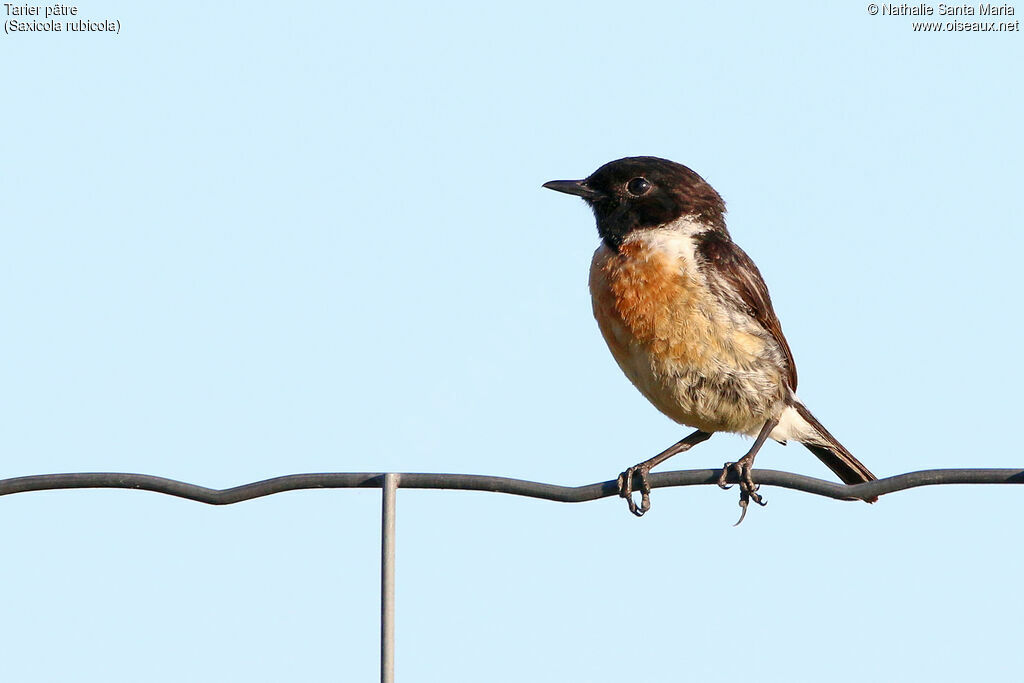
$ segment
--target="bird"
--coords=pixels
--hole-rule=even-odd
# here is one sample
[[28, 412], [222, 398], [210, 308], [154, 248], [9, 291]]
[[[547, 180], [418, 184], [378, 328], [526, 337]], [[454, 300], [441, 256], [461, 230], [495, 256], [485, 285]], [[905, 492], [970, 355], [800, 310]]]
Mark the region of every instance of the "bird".
[[[738, 461], [725, 463], [716, 483], [729, 489], [732, 474], [740, 489], [741, 524], [751, 500], [762, 506], [766, 503], [751, 475], [756, 455], [768, 438], [783, 444], [791, 440], [803, 444], [847, 485], [871, 481], [877, 478], [820, 423], [797, 396], [797, 370], [766, 285], [755, 263], [733, 240], [726, 226], [724, 199], [710, 184], [687, 166], [660, 157], [638, 156], [610, 161], [582, 180], [554, 180], [542, 187], [582, 198], [592, 209], [601, 241], [592, 258], [589, 281], [594, 317], [613, 358], [632, 384], [663, 414], [678, 423], [697, 430], [660, 453], [623, 471], [617, 479], [618, 491], [634, 515], [643, 516], [650, 508], [650, 469], [723, 431], [754, 437], [752, 447]], [[634, 498], [634, 484], [642, 495], [638, 506]]]

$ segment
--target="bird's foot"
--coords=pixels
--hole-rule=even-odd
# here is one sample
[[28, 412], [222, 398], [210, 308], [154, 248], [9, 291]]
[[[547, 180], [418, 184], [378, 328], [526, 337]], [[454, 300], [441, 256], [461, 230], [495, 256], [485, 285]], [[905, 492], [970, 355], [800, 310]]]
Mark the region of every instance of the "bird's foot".
[[722, 472], [717, 483], [723, 489], [728, 489], [732, 487], [728, 482], [730, 472], [735, 472], [740, 488], [739, 506], [741, 507], [741, 516], [734, 526], [738, 526], [744, 519], [751, 500], [763, 507], [768, 503], [757, 491], [760, 487], [752, 480], [752, 460], [745, 457], [736, 462], [728, 462], [724, 464]]
[[[642, 464], [638, 464], [621, 473], [618, 478], [619, 496], [626, 499], [630, 512], [639, 517], [643, 516], [651, 507], [650, 498], [651, 487], [648, 478], [650, 468]], [[640, 480], [641, 501], [639, 507], [633, 499], [633, 478], [635, 474], [639, 474]]]

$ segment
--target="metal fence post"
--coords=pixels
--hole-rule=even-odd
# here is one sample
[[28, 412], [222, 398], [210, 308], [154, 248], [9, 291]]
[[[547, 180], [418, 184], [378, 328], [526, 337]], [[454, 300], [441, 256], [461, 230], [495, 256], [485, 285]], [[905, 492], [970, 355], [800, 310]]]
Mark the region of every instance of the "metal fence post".
[[395, 598], [395, 519], [396, 493], [400, 475], [388, 472], [384, 477], [382, 493], [381, 577], [381, 683], [394, 683], [394, 643], [395, 629], [394, 620]]

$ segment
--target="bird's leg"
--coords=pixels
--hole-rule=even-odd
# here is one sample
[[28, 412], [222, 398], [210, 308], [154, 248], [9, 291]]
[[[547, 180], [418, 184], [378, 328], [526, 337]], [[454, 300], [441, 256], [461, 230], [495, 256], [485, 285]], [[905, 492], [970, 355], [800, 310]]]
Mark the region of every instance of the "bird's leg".
[[[637, 516], [643, 516], [650, 508], [650, 487], [648, 476], [651, 469], [674, 455], [688, 450], [694, 446], [710, 438], [711, 433], [697, 430], [664, 451], [653, 457], [629, 468], [618, 476], [619, 495], [627, 500], [630, 511]], [[638, 507], [632, 497], [633, 489], [633, 478], [635, 474], [639, 474], [640, 480], [641, 503]]]
[[728, 482], [729, 471], [735, 471], [740, 488], [740, 498], [741, 516], [734, 526], [738, 525], [743, 521], [750, 499], [762, 506], [766, 505], [766, 501], [756, 492], [759, 487], [752, 479], [752, 466], [756, 455], [778, 423], [778, 419], [770, 419], [765, 423], [748, 452], [738, 462], [726, 462], [717, 484], [724, 489], [732, 487]]

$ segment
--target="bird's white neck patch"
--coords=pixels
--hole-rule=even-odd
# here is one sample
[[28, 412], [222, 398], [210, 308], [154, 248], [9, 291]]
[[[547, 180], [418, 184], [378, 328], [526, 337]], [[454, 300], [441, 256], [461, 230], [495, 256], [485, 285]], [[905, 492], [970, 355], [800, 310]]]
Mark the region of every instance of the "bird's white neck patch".
[[695, 244], [692, 237], [708, 230], [708, 226], [704, 223], [691, 217], [682, 217], [671, 223], [657, 228], [637, 230], [630, 233], [623, 241], [623, 245], [634, 244], [641, 244], [650, 251], [663, 253], [675, 259], [681, 259], [687, 263], [693, 263], [695, 259]]

